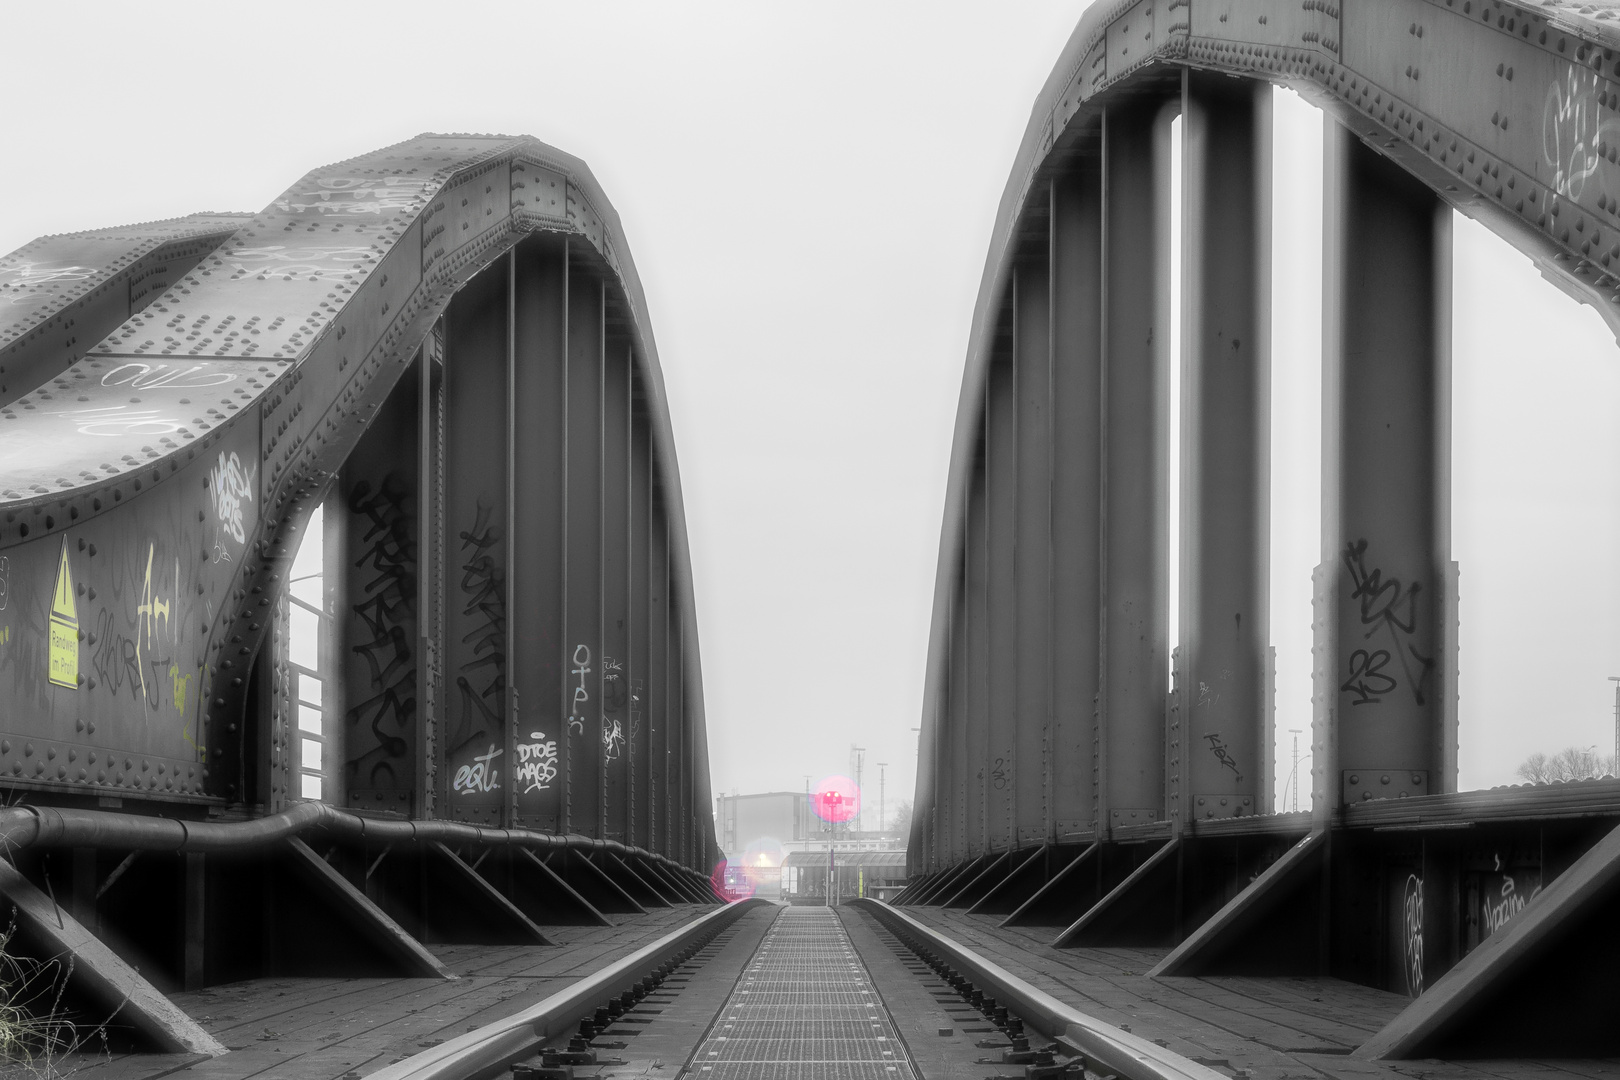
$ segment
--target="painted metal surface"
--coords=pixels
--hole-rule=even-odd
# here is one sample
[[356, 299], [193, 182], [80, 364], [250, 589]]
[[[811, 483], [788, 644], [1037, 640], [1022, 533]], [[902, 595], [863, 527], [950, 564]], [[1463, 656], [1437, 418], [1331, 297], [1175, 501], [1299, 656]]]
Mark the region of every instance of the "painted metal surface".
[[1097, 511], [1103, 542], [1100, 607], [1102, 684], [1095, 754], [1101, 771], [1093, 814], [1097, 830], [1110, 832], [1162, 820], [1164, 772], [1162, 724], [1168, 663], [1167, 490], [1169, 351], [1169, 113], [1152, 104], [1110, 111], [1104, 130], [1104, 314], [1101, 505]]
[[1014, 766], [1008, 778], [1014, 793], [1012, 844], [1040, 843], [1046, 836], [1053, 811], [1050, 769], [1046, 766], [1053, 751], [1052, 471], [1053, 467], [1051, 309], [1049, 268], [1043, 263], [1018, 268], [1012, 317], [1017, 459], [1013, 555], [1015, 634], [1013, 668], [1016, 679], [1014, 706]]
[[1167, 812], [1174, 823], [1270, 812], [1258, 800], [1273, 763], [1271, 719], [1264, 707], [1269, 638], [1270, 380], [1270, 88], [1261, 84], [1190, 73], [1184, 99], [1183, 299], [1181, 377], [1180, 649], [1178, 710], [1166, 736], [1169, 755]]
[[1071, 841], [1093, 836], [1099, 762], [1094, 752], [1099, 702], [1099, 577], [1101, 536], [1095, 516], [1088, 508], [1099, 505], [1101, 489], [1102, 296], [1102, 187], [1100, 170], [1088, 170], [1052, 186], [1049, 250], [1052, 291], [1052, 491], [1051, 502], [1053, 729], [1045, 770], [1051, 801], [1052, 840]]
[[1328, 616], [1331, 649], [1316, 655], [1331, 693], [1319, 702], [1313, 737], [1313, 779], [1321, 815], [1343, 803], [1426, 795], [1454, 783], [1442, 775], [1442, 672], [1453, 662], [1440, 654], [1440, 626], [1450, 553], [1449, 420], [1450, 218], [1432, 192], [1349, 135], [1329, 136], [1329, 202], [1341, 208], [1329, 237], [1324, 340], [1324, 470], [1323, 575], [1329, 584]]
[[[298, 797], [303, 684], [314, 671], [288, 660], [290, 626], [312, 615], [330, 625], [323, 771], [333, 800], [373, 810], [629, 836], [627, 754], [615, 739], [620, 770], [612, 809], [603, 804], [604, 720], [628, 725], [633, 672], [610, 678], [603, 659], [602, 604], [612, 595], [615, 664], [629, 657], [629, 411], [636, 401], [662, 551], [663, 616], [679, 644], [663, 690], [681, 733], [678, 787], [658, 789], [659, 812], [692, 865], [708, 869], [716, 850], [703, 815], [702, 697], [683, 511], [664, 392], [641, 293], [617, 219], [583, 163], [528, 138], [428, 135], [309, 173], [257, 216], [210, 216], [40, 241], [2, 261], [9, 323], [0, 348], [33, 347], [70, 324], [85, 341], [52, 338], [49, 378], [0, 403], [0, 786], [273, 812]], [[287, 572], [311, 510], [326, 500], [331, 573], [325, 600], [307, 609], [285, 599]], [[568, 675], [577, 645], [589, 649], [587, 731], [568, 732]], [[611, 339], [616, 365], [615, 455], [602, 458], [601, 352]], [[562, 749], [556, 784], [516, 784], [536, 745]], [[607, 490], [615, 491], [611, 583], [597, 565]], [[583, 365], [568, 393], [596, 392], [580, 414], [560, 391], [564, 348]], [[565, 554], [555, 512], [568, 500], [567, 529], [586, 529]], [[582, 638], [564, 641], [563, 603]], [[526, 661], [520, 676], [510, 670], [514, 642]], [[519, 553], [515, 524], [535, 530]], [[509, 624], [520, 589], [525, 619]], [[581, 798], [564, 803], [565, 777]]]
[[[1437, 200], [1477, 217], [1528, 253], [1549, 276], [1617, 325], [1620, 278], [1608, 271], [1620, 254], [1620, 173], [1605, 125], [1620, 102], [1620, 37], [1607, 7], [1433, 0], [1361, 0], [1344, 4], [1296, 4], [1275, 0], [1201, 0], [1167, 5], [1145, 2], [1095, 5], [1081, 19], [1033, 109], [1022, 147], [1003, 195], [975, 314], [948, 487], [923, 714], [935, 717], [950, 661], [948, 612], [956, 578], [978, 444], [979, 417], [1017, 266], [1026, 256], [1030, 226], [1051, 202], [1052, 182], [1099, 158], [1103, 113], [1110, 129], [1147, 123], [1128, 111], [1172, 98], [1182, 66], [1292, 85], [1322, 105], [1363, 143], [1405, 170]], [[1428, 595], [1438, 603], [1435, 685], [1454, 684], [1455, 571], [1442, 556]], [[1434, 773], [1408, 792], [1446, 790], [1455, 759], [1454, 706], [1441, 693]], [[1105, 690], [1099, 746], [1106, 746], [1111, 687]], [[1365, 793], [1330, 782], [1335, 801]], [[917, 829], [933, 818], [920, 802]]]
[[[1620, 38], [1613, 5], [1377, 0], [1332, 4], [1255, 0], [1141, 0], [1093, 5], [1081, 19], [1036, 104], [1000, 205], [974, 316], [946, 496], [922, 714], [924, 728], [905, 904], [962, 904], [984, 890], [1018, 923], [1069, 927], [1058, 943], [1172, 946], [1185, 940], [1166, 971], [1331, 974], [1427, 1000], [1445, 973], [1515, 923], [1515, 900], [1560, 879], [1617, 819], [1611, 783], [1457, 795], [1459, 568], [1450, 556], [1450, 210], [1477, 216], [1620, 330], [1620, 152], [1611, 132], [1620, 103]], [[1273, 666], [1268, 620], [1270, 83], [1298, 88], [1328, 114], [1322, 562], [1316, 571], [1312, 814], [1271, 812]], [[1549, 943], [1524, 967], [1482, 975], [1471, 993], [1500, 1004], [1539, 977], [1581, 988], [1577, 958]], [[1170, 265], [1170, 123], [1182, 118], [1181, 262]], [[974, 773], [1012, 746], [1016, 796], [1009, 807]], [[1171, 364], [1180, 365], [1180, 461], [1168, 461]], [[1170, 356], [1168, 295], [1180, 278], [1181, 355]], [[1180, 548], [1168, 551], [1171, 470], [1180, 478]], [[1179, 566], [1178, 639], [1169, 637], [1167, 567]], [[1545, 1054], [1559, 1046], [1518, 1032], [1504, 1044]]]
[[[0, 406], [49, 381], [134, 313], [141, 310], [228, 238], [250, 215], [199, 214], [179, 219], [41, 238], [0, 259]], [[129, 377], [147, 383], [178, 375], [184, 365], [153, 365], [146, 371], [130, 370]]]

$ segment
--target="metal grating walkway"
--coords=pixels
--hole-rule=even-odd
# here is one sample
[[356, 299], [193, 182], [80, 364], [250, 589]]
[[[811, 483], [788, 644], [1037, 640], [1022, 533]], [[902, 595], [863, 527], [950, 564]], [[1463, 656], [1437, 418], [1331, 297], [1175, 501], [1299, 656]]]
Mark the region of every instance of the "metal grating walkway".
[[917, 1074], [888, 1012], [835, 912], [830, 908], [790, 907], [779, 914], [710, 1030], [694, 1052], [685, 1076], [697, 1080], [917, 1080]]

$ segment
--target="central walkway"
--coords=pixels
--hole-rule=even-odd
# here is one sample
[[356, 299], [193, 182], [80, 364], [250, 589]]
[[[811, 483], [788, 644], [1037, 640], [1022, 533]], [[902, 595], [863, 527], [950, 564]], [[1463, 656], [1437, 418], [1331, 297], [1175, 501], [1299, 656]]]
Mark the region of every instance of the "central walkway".
[[917, 1080], [917, 1074], [890, 1016], [834, 910], [822, 907], [789, 907], [775, 920], [713, 1025], [693, 1055], [689, 1078], [702, 1080]]

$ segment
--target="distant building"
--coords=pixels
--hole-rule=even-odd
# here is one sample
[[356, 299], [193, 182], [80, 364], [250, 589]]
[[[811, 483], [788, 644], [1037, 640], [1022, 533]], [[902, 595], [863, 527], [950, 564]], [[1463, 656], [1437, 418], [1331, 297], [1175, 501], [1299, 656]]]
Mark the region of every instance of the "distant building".
[[[866, 896], [885, 899], [897, 893], [906, 880], [906, 853], [903, 848], [846, 850], [841, 840], [835, 855], [838, 890], [834, 900]], [[801, 850], [790, 852], [780, 871], [779, 895], [782, 900], [797, 904], [826, 903], [829, 872], [829, 853], [824, 845], [821, 849]]]
[[[716, 833], [728, 863], [727, 883], [738, 894], [797, 900], [826, 895], [828, 842], [833, 827], [815, 814], [805, 792], [772, 792], [746, 795], [722, 795], [716, 798]], [[876, 895], [871, 889], [904, 881], [904, 837], [872, 831], [855, 831], [848, 822], [836, 826], [841, 896]], [[792, 864], [792, 890], [780, 868]]]
[[755, 863], [759, 854], [771, 855], [771, 866], [780, 865], [781, 856], [790, 845], [805, 839], [807, 829], [822, 824], [808, 811], [806, 794], [799, 792], [771, 792], [746, 795], [721, 795], [716, 800], [716, 827], [721, 849], [733, 863], [742, 861], [748, 856], [756, 856], [746, 860]]

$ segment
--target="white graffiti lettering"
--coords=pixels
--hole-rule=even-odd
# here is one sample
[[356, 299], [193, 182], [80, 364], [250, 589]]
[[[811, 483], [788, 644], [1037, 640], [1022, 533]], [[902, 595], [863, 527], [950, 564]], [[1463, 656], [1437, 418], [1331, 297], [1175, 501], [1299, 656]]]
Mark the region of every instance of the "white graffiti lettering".
[[295, 213], [312, 210], [322, 214], [349, 215], [377, 215], [415, 208], [425, 188], [423, 180], [408, 177], [393, 176], [378, 178], [324, 178], [317, 180], [315, 188], [290, 192], [274, 205], [282, 211]]
[[23, 263], [18, 265], [0, 269], [0, 298], [12, 304], [33, 300], [36, 294], [32, 290], [42, 286], [89, 280], [98, 272], [92, 268], [79, 266], [52, 267], [31, 263]]
[[1500, 854], [1495, 856], [1495, 871], [1502, 875], [1497, 897], [1481, 896], [1481, 913], [1486, 935], [1493, 934], [1527, 906], [1542, 889], [1538, 881], [1528, 894], [1520, 891], [1520, 884], [1514, 872], [1503, 870]]
[[1555, 80], [1549, 88], [1543, 114], [1543, 152], [1545, 161], [1552, 169], [1551, 185], [1560, 195], [1573, 199], [1580, 199], [1588, 178], [1598, 171], [1604, 160], [1602, 142], [1620, 132], [1620, 122], [1601, 118], [1599, 105], [1604, 83], [1597, 73], [1581, 67], [1571, 67], [1563, 81]]
[[491, 744], [485, 754], [475, 756], [471, 765], [463, 765], [458, 768], [453, 780], [452, 787], [454, 792], [488, 792], [499, 789], [499, 771], [494, 766], [494, 759], [503, 754], [504, 750]]
[[171, 365], [131, 362], [120, 365], [104, 375], [100, 381], [102, 386], [127, 386], [139, 390], [169, 387], [180, 389], [222, 385], [235, 381], [236, 375], [222, 371], [208, 371], [200, 365], [194, 365], [184, 370], [168, 370]]
[[605, 762], [611, 762], [618, 759], [624, 743], [624, 736], [620, 721], [616, 719], [605, 720], [602, 729], [602, 738]]
[[84, 435], [115, 437], [120, 436], [161, 436], [178, 432], [184, 424], [180, 417], [163, 417], [156, 409], [132, 409], [121, 405], [115, 406], [61, 411], [49, 414], [67, 418]]
[[1402, 914], [1402, 940], [1404, 967], [1408, 993], [1414, 998], [1422, 994], [1424, 986], [1423, 880], [1414, 874], [1408, 877], [1404, 890]]
[[586, 685], [586, 675], [593, 669], [590, 667], [591, 653], [587, 645], [581, 644], [574, 649], [572, 674], [578, 677], [578, 683], [574, 688], [570, 713], [568, 720], [570, 733], [583, 733], [585, 727], [582, 707], [588, 703], [590, 698]]
[[253, 502], [252, 490], [253, 472], [245, 472], [236, 453], [232, 452], [228, 455], [221, 451], [216, 466], [210, 470], [210, 487], [217, 517], [223, 529], [239, 543], [246, 541], [242, 510], [243, 502]]
[[516, 744], [518, 766], [514, 770], [514, 780], [521, 786], [521, 793], [546, 790], [557, 775], [557, 744], [555, 740], [547, 740], [544, 732], [534, 731], [529, 733], [530, 742]]
[[246, 274], [275, 275], [286, 277], [314, 277], [325, 280], [341, 280], [355, 273], [357, 265], [362, 267], [377, 257], [369, 247], [302, 248], [272, 245], [263, 247], [243, 247], [230, 252], [224, 257], [236, 271]]

